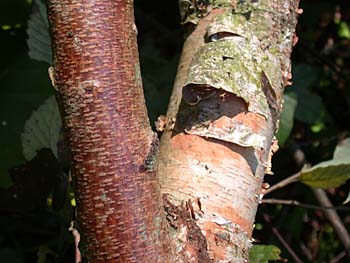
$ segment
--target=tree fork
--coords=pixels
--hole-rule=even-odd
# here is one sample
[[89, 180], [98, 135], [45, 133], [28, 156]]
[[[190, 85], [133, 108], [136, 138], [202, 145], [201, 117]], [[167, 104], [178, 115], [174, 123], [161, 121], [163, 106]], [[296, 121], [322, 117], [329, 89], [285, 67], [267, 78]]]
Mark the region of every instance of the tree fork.
[[65, 133], [72, 157], [72, 169], [74, 176], [79, 224], [84, 240], [86, 251], [85, 257], [88, 262], [173, 262], [173, 254], [169, 244], [162, 204], [157, 179], [154, 172], [146, 166], [147, 156], [152, 153], [155, 139], [150, 127], [145, 106], [139, 65], [136, 36], [137, 32], [134, 22], [133, 1], [129, 0], [51, 0], [48, 5], [49, 18], [54, 54], [54, 66], [51, 74], [62, 116]]

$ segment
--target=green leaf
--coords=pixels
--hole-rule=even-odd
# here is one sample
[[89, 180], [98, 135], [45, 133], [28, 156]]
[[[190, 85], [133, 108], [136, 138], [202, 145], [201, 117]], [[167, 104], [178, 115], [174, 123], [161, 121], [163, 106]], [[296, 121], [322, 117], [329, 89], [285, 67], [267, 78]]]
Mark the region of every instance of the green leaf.
[[346, 22], [342, 21], [344, 22], [340, 22], [338, 30], [338, 36], [342, 38], [349, 39], [350, 39], [350, 31], [349, 27]]
[[314, 123], [313, 126], [312, 124], [310, 128], [313, 133], [318, 133], [322, 131], [322, 130], [326, 128], [325, 124], [322, 122], [316, 122], [318, 123]]
[[328, 161], [322, 162], [308, 169], [302, 171], [300, 178], [299, 178], [301, 182], [310, 186], [320, 188], [329, 188], [336, 187], [340, 185], [345, 183], [350, 177], [350, 138], [348, 138], [343, 141], [339, 143], [334, 152], [333, 159]]
[[309, 65], [304, 64], [294, 65], [293, 68], [292, 72], [293, 78], [293, 85], [289, 88], [292, 89], [302, 89], [302, 90], [306, 89], [310, 89], [316, 82], [318, 78], [318, 69]]
[[52, 60], [51, 42], [49, 32], [49, 27], [46, 10], [46, 7], [42, 0], [34, 0], [33, 11], [28, 22], [28, 27], [27, 32], [28, 36], [27, 43], [29, 47], [29, 56], [33, 59], [46, 62], [51, 64]]
[[319, 71], [317, 68], [302, 64], [294, 67], [293, 70], [293, 83], [292, 87], [288, 89], [297, 94], [297, 99], [298, 103], [295, 112], [295, 118], [299, 121], [304, 122], [310, 124], [323, 122], [326, 115], [326, 109], [320, 96], [312, 92], [312, 87], [317, 83], [318, 79]]
[[21, 135], [23, 154], [26, 159], [30, 160], [36, 156], [38, 150], [45, 148], [50, 148], [57, 158], [57, 144], [59, 140], [59, 135], [61, 127], [60, 115], [56, 101], [54, 96], [50, 96], [37, 110], [33, 112], [29, 119], [26, 121], [23, 133]]
[[323, 103], [321, 97], [307, 90], [303, 90], [298, 92], [298, 104], [295, 113], [295, 118], [300, 121], [310, 124], [312, 124], [316, 122], [321, 122], [324, 118], [326, 114], [326, 111]]
[[250, 263], [266, 263], [270, 261], [268, 260], [276, 260], [280, 259], [280, 254], [281, 252], [279, 248], [275, 246], [271, 245], [253, 245], [253, 246], [250, 251]]
[[45, 101], [50, 94], [54, 91], [50, 86], [49, 80], [47, 76], [47, 64], [29, 59], [25, 51], [16, 55], [11, 64], [8, 64], [0, 78], [0, 131], [1, 135], [0, 140], [0, 186], [5, 188], [11, 185], [12, 181], [8, 174], [9, 168], [25, 162], [25, 159], [22, 154], [22, 149], [20, 137], [25, 122], [29, 117], [32, 111]]
[[279, 130], [276, 136], [279, 142], [279, 146], [283, 145], [288, 138], [290, 134], [293, 127], [294, 119], [294, 115], [297, 104], [297, 97], [295, 93], [284, 94], [284, 106], [280, 116], [280, 123]]

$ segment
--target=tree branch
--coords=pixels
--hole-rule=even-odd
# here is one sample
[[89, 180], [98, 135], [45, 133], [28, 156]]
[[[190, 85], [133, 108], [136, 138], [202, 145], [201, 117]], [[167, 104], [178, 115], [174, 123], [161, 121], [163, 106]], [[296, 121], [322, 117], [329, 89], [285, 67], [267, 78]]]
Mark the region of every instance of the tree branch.
[[[347, 230], [345, 227], [336, 211], [334, 210], [326, 209], [328, 210], [324, 210], [325, 215], [332, 225], [339, 238], [341, 242], [345, 248], [349, 253], [350, 243], [350, 238]], [[312, 190], [321, 205], [326, 207], [330, 207], [333, 205], [332, 204], [329, 199], [324, 190], [312, 188]]]
[[309, 204], [300, 203], [299, 201], [295, 200], [291, 200], [273, 199], [263, 199], [262, 202], [264, 204], [280, 204], [287, 205], [298, 206], [303, 207], [309, 209], [313, 209], [318, 210], [316, 209], [323, 210], [340, 210], [349, 211], [350, 209], [350, 207], [338, 206], [321, 206]]
[[300, 176], [300, 172], [297, 173], [287, 178], [272, 186], [268, 189], [266, 191], [264, 195], [266, 195], [276, 190], [284, 187], [292, 183], [297, 182]]
[[297, 255], [286, 241], [279, 232], [277, 228], [272, 225], [270, 218], [267, 214], [264, 214], [263, 216], [265, 221], [270, 224], [271, 228], [273, 232], [277, 238], [281, 243], [287, 250], [291, 256], [292, 256], [296, 263], [303, 263], [303, 262]]

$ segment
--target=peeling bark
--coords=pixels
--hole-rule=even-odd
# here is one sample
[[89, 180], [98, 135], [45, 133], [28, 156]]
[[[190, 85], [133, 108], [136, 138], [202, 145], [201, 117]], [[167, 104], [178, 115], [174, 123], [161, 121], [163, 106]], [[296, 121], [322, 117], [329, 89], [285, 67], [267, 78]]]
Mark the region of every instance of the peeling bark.
[[[290, 60], [298, 13], [298, 0], [224, 1], [194, 1], [180, 0], [181, 15], [184, 23], [194, 23], [197, 27], [186, 39], [166, 119], [162, 121], [166, 126], [161, 141], [158, 168], [162, 191], [171, 205], [181, 211], [188, 210], [191, 215], [189, 219], [194, 232], [201, 232], [194, 236], [205, 236], [207, 246], [197, 243], [198, 248], [201, 252], [204, 247], [210, 262], [248, 262], [248, 254], [251, 244], [254, 220], [258, 204], [261, 198], [261, 189], [265, 172], [270, 174], [271, 146], [275, 144], [273, 138], [278, 126], [278, 117], [282, 107], [283, 87], [289, 83], [291, 65]], [[188, 262], [208, 262], [192, 256], [193, 247], [185, 245], [193, 241], [185, 239], [177, 251], [188, 256]], [[177, 244], [182, 228], [176, 227], [176, 219], [181, 223], [181, 216], [172, 217], [168, 210], [168, 216], [171, 220], [173, 242]]]
[[82, 0], [51, 0], [48, 6], [54, 55], [54, 65], [51, 74], [63, 118], [66, 138], [70, 148], [72, 159], [72, 169], [75, 179], [77, 205], [79, 222], [84, 248], [82, 252], [86, 262], [162, 262], [174, 262], [173, 254], [170, 246], [158, 183], [153, 169], [149, 168], [156, 152], [154, 135], [150, 128], [145, 106], [140, 73], [136, 40], [136, 30], [133, 13], [133, 2], [129, 0], [102, 0], [98, 1]]
[[298, 10], [298, 0], [231, 1], [227, 0], [180, 0], [181, 15], [184, 23], [195, 23], [195, 28], [186, 39], [166, 119], [161, 117], [158, 125], [165, 126], [156, 167], [161, 185], [160, 190], [154, 169], [158, 143], [149, 126], [143, 96], [136, 41], [136, 28], [134, 24], [132, 0], [51, 0], [49, 4], [49, 17], [54, 50], [54, 65], [50, 72], [62, 114], [66, 137], [71, 151], [73, 173], [75, 177], [77, 204], [81, 234], [86, 248], [83, 254], [87, 262], [192, 262], [248, 262], [248, 254], [251, 244], [254, 219], [260, 198], [264, 174], [269, 172], [274, 133], [278, 127], [278, 118], [282, 105], [283, 88], [290, 80], [290, 59]]

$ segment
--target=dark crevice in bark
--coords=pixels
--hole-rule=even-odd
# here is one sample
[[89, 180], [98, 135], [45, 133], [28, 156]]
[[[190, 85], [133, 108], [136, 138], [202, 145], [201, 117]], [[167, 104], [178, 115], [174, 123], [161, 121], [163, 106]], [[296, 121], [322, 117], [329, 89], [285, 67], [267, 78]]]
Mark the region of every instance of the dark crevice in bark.
[[182, 256], [183, 262], [189, 263], [192, 262], [210, 263], [211, 262], [209, 257], [207, 245], [205, 236], [202, 234], [201, 230], [196, 223], [192, 205], [190, 200], [179, 205], [173, 204], [167, 195], [163, 195], [163, 202], [166, 214], [166, 217], [171, 229], [171, 235], [175, 235], [177, 239], [174, 239], [176, 249]]

